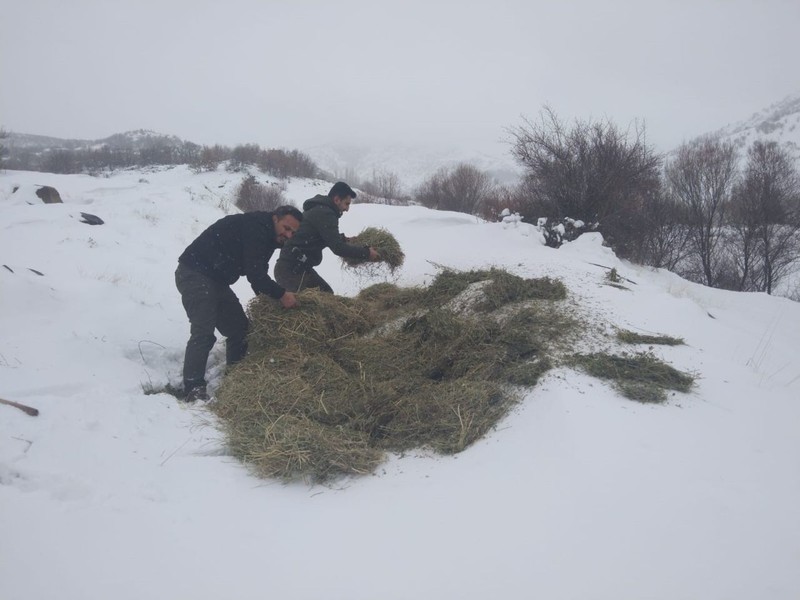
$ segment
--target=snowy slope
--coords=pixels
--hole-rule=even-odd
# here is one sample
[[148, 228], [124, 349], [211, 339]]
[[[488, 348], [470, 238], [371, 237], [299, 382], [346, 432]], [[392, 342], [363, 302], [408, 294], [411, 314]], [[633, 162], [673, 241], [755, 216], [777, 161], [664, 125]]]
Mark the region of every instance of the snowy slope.
[[[591, 234], [559, 250], [545, 248], [532, 226], [486, 223], [465, 215], [410, 207], [355, 205], [342, 219], [341, 230], [351, 236], [370, 224], [386, 227], [398, 238], [408, 258], [397, 283], [404, 285], [429, 282], [437, 263], [459, 268], [502, 266], [523, 276], [559, 276], [570, 290], [570, 300], [592, 316], [586, 333], [618, 327], [685, 338], [687, 345], [653, 350], [674, 366], [698, 373], [697, 390], [656, 407], [629, 402], [599, 381], [563, 368], [550, 374], [490, 436], [454, 458], [419, 455], [393, 458], [380, 473], [326, 487], [257, 480], [229, 455], [207, 409], [179, 406], [171, 396], [143, 394], [142, 386], [178, 380], [188, 325], [172, 280], [178, 254], [201, 230], [225, 213], [238, 177], [224, 172], [197, 174], [178, 168], [162, 171], [117, 173], [108, 178], [16, 172], [0, 173], [0, 266], [0, 319], [0, 397], [38, 407], [38, 418], [0, 404], [0, 598], [33, 600], [278, 598], [283, 599], [529, 598], [790, 600], [800, 597], [800, 352], [800, 305], [782, 298], [713, 290], [619, 260]], [[353, 294], [365, 284], [328, 255], [320, 269], [339, 294]], [[293, 180], [285, 193], [295, 203], [328, 189], [323, 182]], [[591, 263], [614, 267], [633, 282], [628, 291], [602, 285], [606, 270]], [[41, 205], [32, 190], [45, 183], [59, 189], [64, 205]], [[81, 211], [102, 217], [106, 224], [94, 227], [80, 222]], [[220, 345], [211, 358], [215, 376], [222, 357]], [[245, 282], [234, 287], [243, 300], [251, 296]]]
[[754, 141], [759, 140], [775, 141], [781, 145], [787, 147], [800, 165], [800, 93], [784, 99], [762, 110], [755, 113], [743, 121], [729, 125], [714, 134], [734, 142], [740, 149], [745, 150], [751, 146]]

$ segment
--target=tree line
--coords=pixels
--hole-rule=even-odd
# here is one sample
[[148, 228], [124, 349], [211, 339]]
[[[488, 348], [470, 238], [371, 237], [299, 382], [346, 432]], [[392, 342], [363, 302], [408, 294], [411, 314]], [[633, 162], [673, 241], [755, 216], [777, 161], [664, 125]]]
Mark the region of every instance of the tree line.
[[3, 167], [8, 169], [38, 171], [65, 174], [83, 173], [96, 174], [107, 170], [161, 166], [188, 165], [196, 171], [214, 170], [224, 163], [230, 171], [239, 171], [250, 165], [270, 175], [281, 178], [296, 177], [317, 177], [321, 171], [309, 156], [296, 150], [274, 149], [263, 149], [257, 144], [238, 145], [233, 148], [221, 145], [203, 146], [187, 141], [179, 144], [157, 141], [139, 148], [131, 147], [115, 147], [104, 145], [96, 148], [60, 149], [37, 151], [26, 149], [14, 149], [13, 153], [5, 149], [6, 156], [3, 161]]
[[503, 207], [519, 214], [524, 222], [562, 225], [583, 222], [585, 228], [599, 231], [618, 256], [640, 264], [669, 269], [687, 279], [710, 286], [732, 290], [774, 293], [776, 284], [800, 264], [800, 179], [792, 152], [773, 141], [756, 141], [742, 154], [733, 143], [708, 136], [685, 143], [670, 156], [662, 156], [647, 144], [644, 125], [622, 129], [610, 121], [579, 120], [567, 125], [549, 108], [544, 109], [537, 120], [524, 120], [522, 125], [509, 130], [512, 155], [523, 170], [522, 182], [511, 188], [495, 185], [487, 174], [467, 164], [437, 172], [416, 190], [415, 199], [425, 206], [479, 215], [496, 221]]

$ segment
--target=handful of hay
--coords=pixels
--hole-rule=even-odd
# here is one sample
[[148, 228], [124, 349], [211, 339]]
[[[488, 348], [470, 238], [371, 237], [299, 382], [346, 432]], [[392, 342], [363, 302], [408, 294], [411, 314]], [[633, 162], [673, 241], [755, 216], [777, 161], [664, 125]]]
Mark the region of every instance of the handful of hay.
[[[396, 238], [387, 230], [382, 228], [368, 227], [356, 236], [350, 239], [349, 242], [356, 245], [364, 245], [372, 247], [379, 253], [379, 262], [386, 264], [392, 273], [397, 269], [402, 266], [405, 256]], [[375, 266], [376, 264], [363, 259], [342, 258], [344, 265], [352, 268], [370, 266]]]

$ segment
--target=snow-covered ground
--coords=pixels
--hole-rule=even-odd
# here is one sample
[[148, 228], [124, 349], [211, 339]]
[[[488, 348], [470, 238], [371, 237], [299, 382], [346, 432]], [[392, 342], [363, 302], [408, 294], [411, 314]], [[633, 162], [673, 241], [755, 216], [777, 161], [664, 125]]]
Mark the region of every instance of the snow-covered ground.
[[[800, 306], [783, 298], [713, 290], [619, 260], [591, 234], [559, 250], [546, 248], [532, 226], [481, 222], [473, 217], [412, 207], [356, 205], [341, 220], [341, 230], [351, 236], [366, 226], [384, 226], [397, 237], [407, 256], [398, 284], [428, 283], [440, 264], [464, 269], [499, 266], [524, 276], [559, 276], [597, 329], [621, 328], [685, 338], [686, 345], [652, 349], [672, 366], [698, 374], [696, 390], [657, 407], [630, 402], [599, 381], [565, 368], [551, 373], [492, 434], [453, 458], [419, 455], [392, 458], [379, 473], [326, 487], [258, 480], [228, 454], [209, 410], [179, 405], [170, 395], [144, 395], [143, 387], [178, 381], [189, 327], [172, 278], [178, 254], [198, 233], [231, 209], [229, 199], [241, 176], [221, 172], [196, 175], [181, 167], [163, 171], [118, 173], [106, 178], [15, 172], [0, 172], [0, 397], [39, 408], [38, 418], [0, 404], [0, 598], [12, 600], [243, 599], [506, 599], [795, 600], [800, 594]], [[365, 284], [328, 254], [320, 270], [340, 294], [352, 295]], [[290, 183], [285, 194], [294, 203], [327, 191], [329, 183], [299, 180]], [[44, 206], [33, 193], [38, 183], [57, 187], [65, 203]], [[634, 283], [625, 291], [603, 284], [606, 270], [591, 263], [613, 267]], [[102, 217], [104, 226], [81, 223], [81, 211]], [[252, 296], [242, 280], [234, 288], [242, 299]], [[214, 374], [222, 358], [220, 345], [211, 356]]]

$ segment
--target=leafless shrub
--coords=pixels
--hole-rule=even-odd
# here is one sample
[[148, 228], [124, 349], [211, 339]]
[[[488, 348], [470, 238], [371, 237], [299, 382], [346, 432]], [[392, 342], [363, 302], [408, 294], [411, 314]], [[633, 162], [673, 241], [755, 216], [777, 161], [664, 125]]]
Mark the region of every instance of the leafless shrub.
[[487, 173], [470, 164], [462, 163], [451, 169], [446, 167], [442, 168], [418, 187], [415, 193], [415, 199], [421, 204], [429, 208], [474, 214], [479, 214], [484, 203], [491, 199], [495, 194], [495, 185]]
[[521, 213], [530, 223], [542, 217], [559, 220], [567, 217], [590, 223], [597, 223], [606, 240], [619, 255], [627, 257], [636, 252], [649, 201], [657, 195], [660, 184], [661, 157], [646, 143], [645, 128], [639, 124], [625, 132], [609, 120], [597, 122], [577, 120], [570, 128], [562, 122], [551, 108], [545, 106], [538, 121], [525, 120], [523, 125], [509, 130], [512, 145], [511, 154], [526, 171], [520, 190], [528, 203]]
[[407, 204], [407, 202], [403, 197], [403, 187], [397, 174], [386, 170], [374, 170], [370, 180], [358, 182], [357, 187], [361, 189], [364, 195], [371, 197], [374, 203], [380, 203], [396, 205], [399, 204]]
[[196, 172], [214, 171], [218, 168], [220, 164], [231, 158], [231, 150], [227, 147], [218, 145], [212, 146], [203, 146], [198, 152], [194, 160], [189, 163], [192, 170]]
[[5, 157], [7, 153], [7, 150], [5, 146], [4, 140], [9, 137], [8, 132], [4, 129], [0, 128], [0, 168], [2, 168], [3, 162]]
[[282, 205], [287, 204], [283, 191], [280, 186], [272, 184], [270, 185], [263, 185], [259, 183], [254, 176], [249, 176], [244, 178], [237, 191], [235, 203], [243, 212], [264, 211], [271, 211]]

